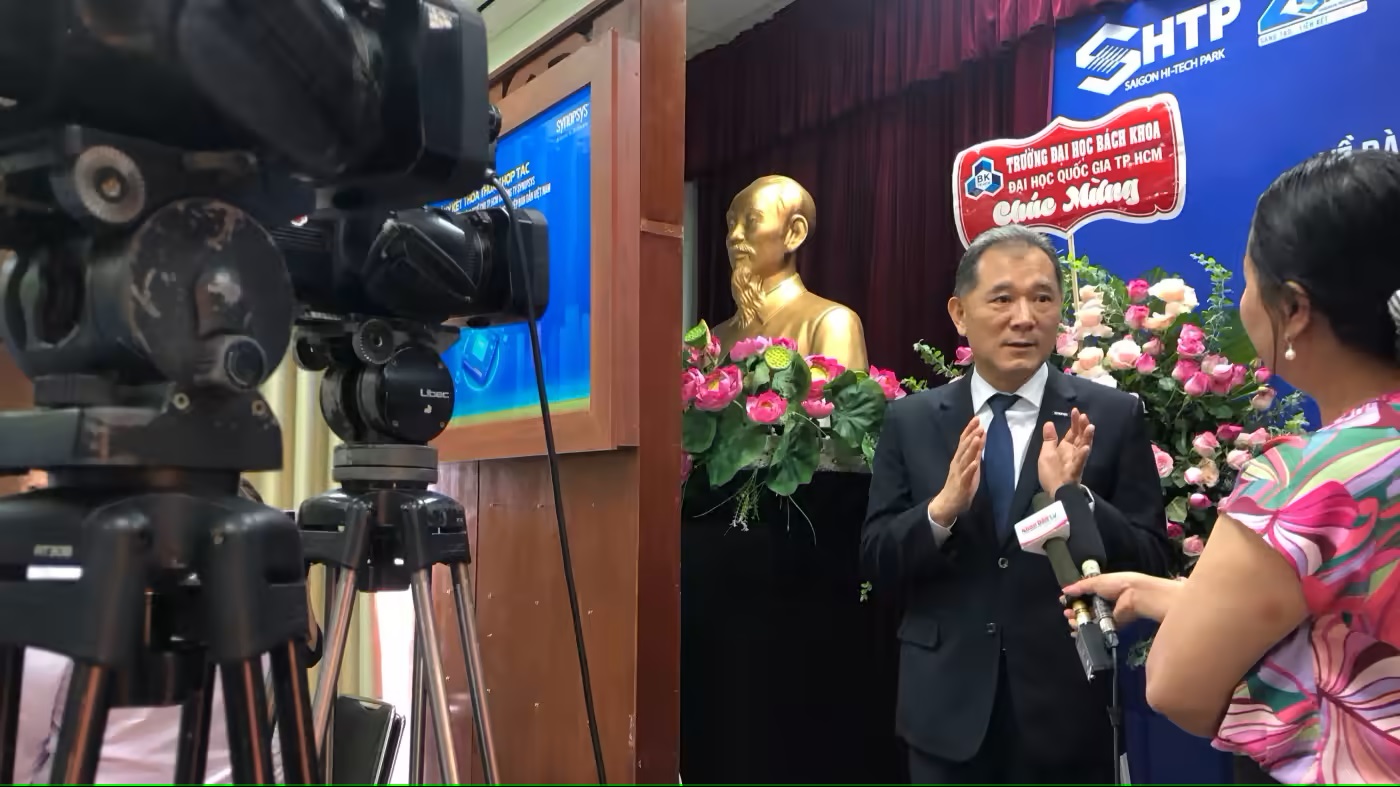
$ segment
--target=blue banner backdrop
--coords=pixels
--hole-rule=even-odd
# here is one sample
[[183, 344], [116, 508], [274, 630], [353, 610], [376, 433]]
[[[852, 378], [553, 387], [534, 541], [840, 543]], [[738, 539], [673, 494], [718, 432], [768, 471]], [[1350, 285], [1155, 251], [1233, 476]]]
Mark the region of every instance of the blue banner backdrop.
[[[550, 267], [549, 306], [539, 322], [547, 391], [552, 411], [586, 409], [591, 391], [591, 330], [590, 89], [585, 87], [501, 137], [497, 149], [498, 172], [517, 207], [541, 210], [548, 222]], [[454, 378], [455, 400], [453, 426], [537, 414], [539, 410], [535, 373], [526, 325], [520, 323], [481, 329], [463, 329], [459, 340], [442, 355]], [[471, 195], [439, 205], [459, 213], [503, 204], [493, 188], [484, 187]]]
[[[1253, 208], [1258, 195], [1283, 171], [1322, 149], [1378, 147], [1396, 151], [1400, 112], [1387, 78], [1400, 64], [1393, 31], [1400, 29], [1400, 3], [1384, 0], [1142, 0], [1101, 15], [1084, 16], [1058, 27], [1055, 60], [1053, 114], [1074, 119], [1095, 119], [1127, 101], [1154, 93], [1173, 92], [1181, 108], [1187, 172], [1185, 205], [1177, 218], [1148, 225], [1102, 220], [1075, 233], [1075, 252], [1125, 278], [1155, 267], [1178, 272], [1203, 291], [1209, 280], [1189, 258], [1191, 252], [1209, 253], [1234, 272], [1234, 298], [1243, 288], [1242, 262]], [[1127, 738], [1133, 781], [1141, 783], [1230, 782], [1230, 760], [1149, 711], [1144, 702], [1141, 670], [1126, 674]], [[1316, 410], [1309, 407], [1309, 421], [1316, 422]]]

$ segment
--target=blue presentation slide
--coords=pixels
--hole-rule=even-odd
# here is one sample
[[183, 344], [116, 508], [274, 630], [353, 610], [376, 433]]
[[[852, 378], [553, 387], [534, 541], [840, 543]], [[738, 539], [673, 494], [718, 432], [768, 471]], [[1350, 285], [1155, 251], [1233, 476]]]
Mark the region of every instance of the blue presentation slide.
[[[539, 323], [546, 387], [552, 411], [564, 412], [587, 409], [591, 387], [591, 330], [590, 89], [586, 86], [500, 138], [497, 150], [497, 171], [517, 207], [541, 210], [548, 223], [550, 270], [549, 306]], [[535, 370], [525, 323], [481, 329], [463, 329], [459, 340], [442, 355], [453, 375], [455, 394], [453, 426], [531, 416], [539, 413]], [[439, 204], [457, 213], [502, 205], [499, 195], [489, 186], [460, 199]]]

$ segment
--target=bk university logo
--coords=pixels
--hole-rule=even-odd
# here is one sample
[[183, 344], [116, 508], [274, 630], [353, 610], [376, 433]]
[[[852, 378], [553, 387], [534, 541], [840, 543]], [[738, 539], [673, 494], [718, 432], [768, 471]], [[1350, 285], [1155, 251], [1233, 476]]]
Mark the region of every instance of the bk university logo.
[[1343, 20], [1363, 13], [1368, 10], [1367, 0], [1270, 0], [1269, 5], [1261, 16], [1258, 23], [1259, 45], [1263, 46]]
[[1002, 173], [996, 170], [994, 163], [990, 158], [983, 156], [974, 163], [971, 176], [964, 181], [964, 191], [969, 199], [978, 199], [985, 195], [996, 195], [1002, 188], [1004, 178]]

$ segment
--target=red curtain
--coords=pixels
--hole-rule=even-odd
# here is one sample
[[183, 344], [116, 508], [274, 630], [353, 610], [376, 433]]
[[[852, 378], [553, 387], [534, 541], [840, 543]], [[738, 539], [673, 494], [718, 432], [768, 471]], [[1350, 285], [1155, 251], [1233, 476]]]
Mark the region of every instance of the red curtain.
[[[1068, 0], [799, 0], [790, 11], [724, 47], [696, 58], [688, 78], [687, 167], [698, 188], [697, 267], [698, 314], [713, 324], [733, 314], [724, 241], [724, 214], [733, 195], [754, 178], [767, 174], [787, 174], [805, 185], [816, 202], [816, 222], [797, 264], [810, 289], [854, 308], [864, 321], [871, 362], [901, 375], [930, 376], [910, 348], [917, 339], [950, 349], [957, 341], [945, 309], [961, 248], [952, 219], [951, 166], [956, 152], [985, 139], [1032, 134], [1049, 120], [1054, 33], [1047, 27], [1029, 28], [1091, 3]], [[870, 24], [878, 34], [867, 38], [840, 26]], [[1010, 51], [999, 45], [1019, 33], [1024, 35]], [[853, 7], [868, 20], [851, 22]]]

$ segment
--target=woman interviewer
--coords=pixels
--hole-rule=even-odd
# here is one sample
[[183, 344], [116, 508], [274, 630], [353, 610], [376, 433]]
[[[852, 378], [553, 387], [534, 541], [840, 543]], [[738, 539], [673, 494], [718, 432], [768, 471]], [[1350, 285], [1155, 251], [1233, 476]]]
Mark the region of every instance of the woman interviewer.
[[1258, 201], [1244, 264], [1246, 287], [1240, 303], [1241, 320], [1265, 364], [1316, 400], [1325, 427], [1304, 437], [1282, 439], [1245, 467], [1230, 497], [1223, 503], [1208, 545], [1187, 582], [1129, 574], [1109, 574], [1065, 588], [1067, 597], [1093, 592], [1115, 602], [1119, 620], [1141, 617], [1162, 621], [1146, 665], [1147, 702], [1182, 728], [1253, 759], [1273, 778], [1290, 783], [1400, 782], [1400, 572], [1394, 571], [1400, 561], [1400, 155], [1368, 150], [1347, 156], [1330, 153], [1316, 156], [1279, 177]]

